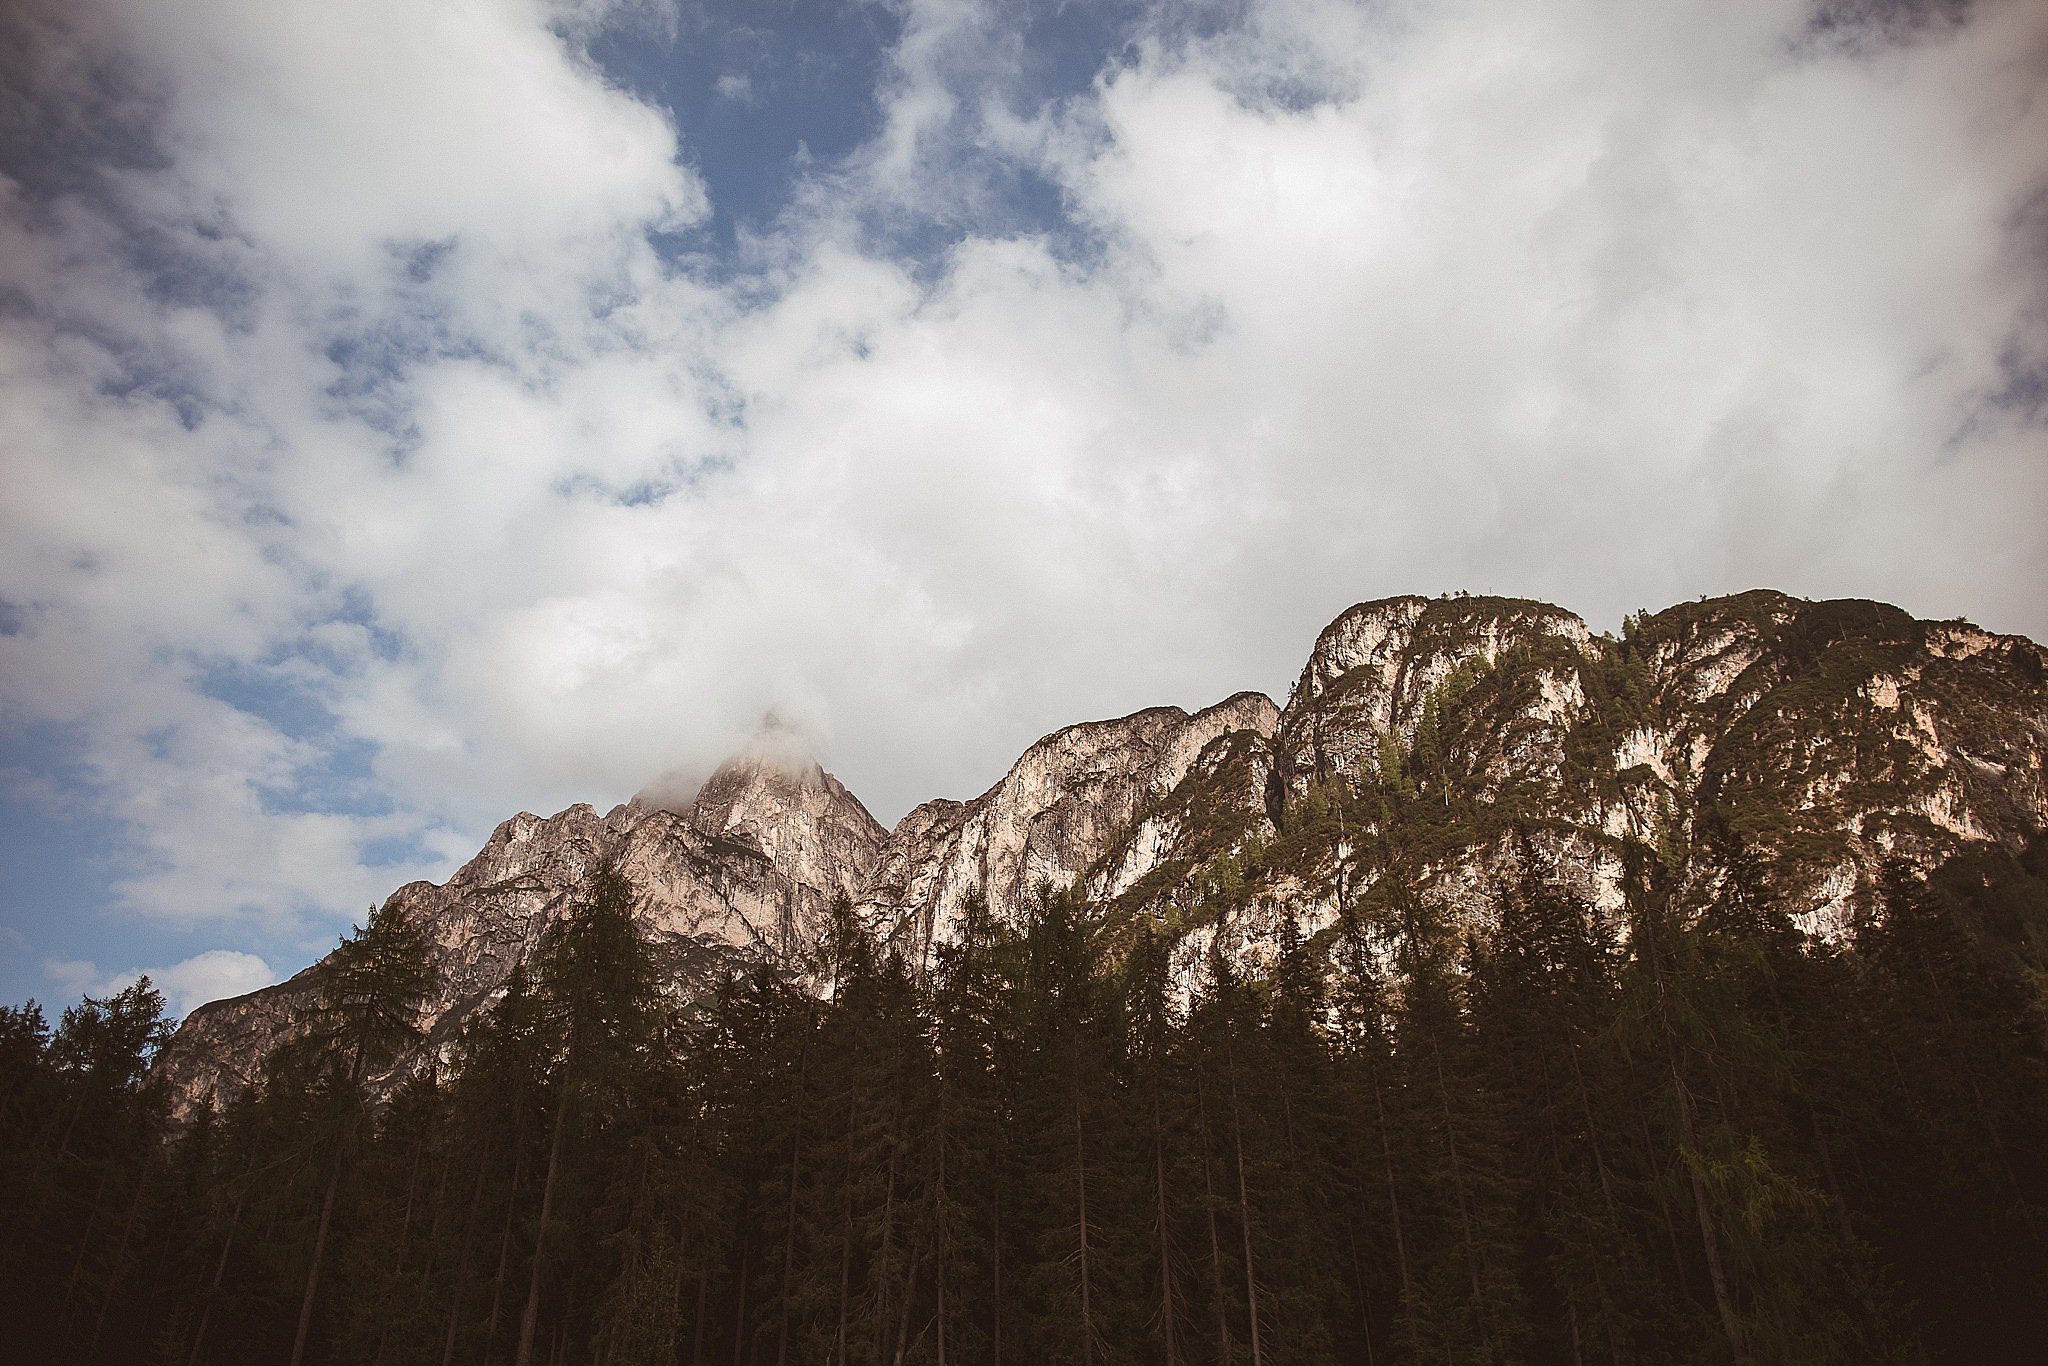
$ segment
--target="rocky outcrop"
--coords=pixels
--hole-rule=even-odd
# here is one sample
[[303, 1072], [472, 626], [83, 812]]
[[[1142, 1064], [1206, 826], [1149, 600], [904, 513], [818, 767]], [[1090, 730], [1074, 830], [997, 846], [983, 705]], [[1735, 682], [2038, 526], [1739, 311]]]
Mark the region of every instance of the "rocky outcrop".
[[1508, 858], [1501, 836], [1510, 824], [1541, 829], [1541, 859], [1554, 875], [1585, 886], [1596, 906], [1619, 909], [1620, 844], [1632, 839], [1688, 848], [1695, 901], [1718, 894], [1735, 866], [1766, 882], [1808, 932], [1833, 935], [1846, 930], [1890, 860], [1925, 870], [1976, 842], [2017, 850], [2041, 833], [2048, 808], [2041, 772], [2048, 731], [2041, 647], [1958, 623], [1922, 623], [1882, 603], [1805, 601], [1759, 591], [1632, 618], [1621, 640], [1592, 634], [1576, 617], [1541, 604], [1484, 598], [1397, 599], [1354, 607], [1324, 632], [1290, 699], [1275, 740], [1275, 775], [1298, 804], [1320, 785], [1370, 783], [1410, 797], [1423, 789], [1459, 813], [1439, 847], [1376, 870], [1358, 853], [1293, 859], [1291, 894], [1390, 872], [1484, 927]]
[[[547, 925], [576, 897], [599, 860], [612, 859], [637, 892], [636, 915], [672, 981], [683, 990], [709, 980], [728, 963], [764, 957], [795, 962], [822, 940], [834, 901], [852, 898], [868, 880], [885, 833], [855, 797], [814, 763], [752, 753], [719, 769], [684, 814], [638, 798], [601, 816], [583, 803], [546, 818], [523, 812], [498, 826], [482, 850], [444, 884], [414, 883], [398, 889], [389, 900], [428, 936], [439, 986], [423, 1013], [431, 1044], [447, 1040], [470, 1012], [494, 998], [513, 969], [532, 953]], [[241, 1090], [318, 996], [317, 964], [284, 984], [194, 1010], [165, 1052], [161, 1065], [180, 1106]]]
[[1277, 765], [1290, 790], [1297, 795], [1315, 781], [1375, 769], [1383, 739], [1411, 742], [1431, 703], [1462, 672], [1488, 668], [1510, 653], [1545, 653], [1558, 678], [1542, 677], [1537, 717], [1553, 727], [1568, 726], [1583, 698], [1574, 678], [1579, 654], [1600, 647], [1579, 617], [1544, 604], [1504, 599], [1460, 597], [1433, 600], [1405, 596], [1354, 606], [1323, 631], [1288, 700], [1276, 748]]
[[[869, 923], [887, 923], [896, 941], [920, 957], [955, 930], [971, 896], [981, 896], [995, 915], [1014, 921], [1040, 888], [1070, 886], [1093, 870], [1114, 845], [1125, 844], [1142, 810], [1180, 786], [1208, 744], [1228, 734], [1271, 735], [1279, 710], [1263, 694], [1243, 693], [1193, 715], [1174, 707], [1153, 708], [1121, 719], [1072, 726], [1044, 738], [1028, 749], [999, 783], [969, 803], [930, 803], [916, 809], [892, 832], [883, 860], [891, 872], [872, 887], [862, 906]], [[1143, 844], [1129, 847], [1115, 876], [1127, 882], [1145, 875], [1164, 853]]]
[[[2048, 654], [2035, 644], [1864, 602], [1808, 602], [1759, 591], [1632, 618], [1620, 639], [1594, 633], [1575, 615], [1538, 602], [1470, 597], [1388, 599], [1352, 607], [1321, 633], [1284, 707], [1248, 692], [1193, 714], [1169, 706], [1056, 731], [1029, 748], [995, 786], [971, 800], [925, 802], [888, 831], [777, 727], [685, 798], [644, 796], [601, 815], [589, 806], [509, 819], [446, 884], [411, 883], [391, 899], [432, 941], [442, 984], [423, 1021], [441, 1039], [495, 993], [602, 858], [616, 860], [636, 891], [639, 917], [678, 990], [694, 990], [731, 964], [765, 960], [802, 975], [839, 902], [918, 966], [956, 932], [973, 900], [1015, 922], [1043, 887], [1080, 888], [1116, 931], [1147, 919], [1172, 937], [1184, 976], [1220, 951], [1253, 973], [1269, 967], [1284, 937], [1314, 937], [1343, 913], [1378, 915], [1402, 896], [1433, 902], [1471, 932], [1483, 934], [1509, 884], [1531, 866], [1621, 928], [1620, 851], [1631, 839], [1688, 850], [1686, 897], [1701, 905], [1739, 879], [1762, 879], [1809, 933], [1838, 935], [1869, 905], [1880, 870], [1892, 860], [1925, 869], [1973, 845], [2019, 850], [2048, 826]], [[320, 981], [318, 964], [286, 983], [192, 1012], [160, 1066], [183, 1104], [235, 1092], [305, 1015]]]

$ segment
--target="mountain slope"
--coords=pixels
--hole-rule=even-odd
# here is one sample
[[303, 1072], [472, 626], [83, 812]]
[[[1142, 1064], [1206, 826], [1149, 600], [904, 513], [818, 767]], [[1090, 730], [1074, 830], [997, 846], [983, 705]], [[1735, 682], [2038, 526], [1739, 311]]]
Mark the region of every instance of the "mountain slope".
[[[1833, 937], [1869, 908], [1880, 872], [1894, 859], [1924, 871], [1974, 846], [2020, 851], [2048, 825], [2048, 656], [2037, 644], [1862, 601], [1807, 602], [1762, 590], [1633, 618], [1618, 640], [1547, 604], [1499, 598], [1393, 598], [1352, 607], [1321, 633], [1284, 708], [1249, 692], [1192, 715], [1171, 706], [1067, 728], [1034, 744], [999, 782], [972, 801], [928, 801], [885, 832], [842, 784], [776, 738], [719, 770], [683, 812], [638, 799], [601, 816], [582, 804], [547, 818], [516, 815], [446, 884], [401, 887], [392, 899], [431, 936], [444, 980], [427, 1018], [438, 1040], [494, 993], [600, 858], [616, 859], [639, 896], [638, 916], [682, 990], [709, 981], [728, 964], [765, 959], [801, 975], [823, 938], [835, 900], [916, 962], [955, 933], [972, 898], [1014, 920], [1041, 886], [1077, 886], [1124, 928], [1143, 920], [1165, 928], [1183, 981], [1216, 946], [1254, 973], [1268, 968], [1285, 935], [1324, 933], [1347, 906], [1391, 925], [1401, 897], [1425, 897], [1483, 934], [1519, 861], [1533, 856], [1610, 916], [1618, 911], [1625, 849], [1631, 842], [1686, 853], [1679, 903], [1699, 906], [1735, 881], [1767, 887], [1806, 932]], [[159, 1064], [183, 1106], [245, 1086], [318, 989], [318, 964], [285, 983], [192, 1012]]]

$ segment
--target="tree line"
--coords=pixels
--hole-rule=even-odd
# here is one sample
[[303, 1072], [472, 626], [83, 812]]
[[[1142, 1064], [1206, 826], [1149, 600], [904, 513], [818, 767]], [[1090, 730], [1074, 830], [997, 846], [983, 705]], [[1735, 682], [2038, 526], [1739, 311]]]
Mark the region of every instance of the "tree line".
[[0, 1338], [24, 1362], [573, 1363], [1290, 1366], [1295, 1363], [2021, 1362], [2048, 1339], [2048, 1133], [2038, 949], [2048, 904], [2039, 866], [1993, 854], [1926, 879], [1896, 873], [1847, 943], [1813, 943], [1739, 859], [1707, 904], [1680, 906], [1671, 859], [1631, 849], [1620, 914], [1598, 914], [1545, 869], [1523, 830], [1494, 890], [1499, 922], [1482, 937], [1389, 880], [1311, 931], [1282, 919], [1276, 960], [1254, 979], [1221, 954], [1177, 953], [1158, 927], [1049, 888], [1015, 924], [970, 903], [958, 933], [915, 970], [841, 907], [801, 983], [761, 965], [688, 1002], [666, 994], [619, 873], [601, 869], [496, 999], [425, 1050], [417, 1014], [434, 987], [419, 929], [378, 911], [326, 960], [319, 1009], [243, 1095], [175, 1122], [149, 1064], [166, 1033], [163, 1000], [147, 983], [69, 1007], [52, 1028], [36, 1004], [0, 1011]]

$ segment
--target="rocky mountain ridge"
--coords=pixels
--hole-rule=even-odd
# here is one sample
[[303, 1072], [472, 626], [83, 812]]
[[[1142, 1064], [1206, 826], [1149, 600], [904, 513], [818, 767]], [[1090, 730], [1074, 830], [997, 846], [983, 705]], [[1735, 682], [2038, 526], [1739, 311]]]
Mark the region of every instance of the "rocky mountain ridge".
[[[1346, 911], [1385, 918], [1399, 896], [1429, 897], [1481, 934], [1512, 871], [1531, 857], [1599, 914], [1619, 917], [1623, 847], [1632, 841], [1690, 850], [1680, 895], [1700, 901], [1740, 878], [1762, 878], [1807, 933], [1838, 936], [1867, 908], [1876, 878], [1892, 860], [1923, 870], [1974, 844], [2021, 849], [2048, 826], [2048, 652], [2032, 642], [1861, 601], [1808, 602], [1761, 590], [1633, 617], [1618, 639], [1551, 605], [1496, 597], [1394, 598], [1356, 605], [1322, 631], [1285, 705], [1245, 692], [1193, 714], [1171, 706], [1069, 727], [1033, 744], [1000, 781], [972, 801], [927, 801], [886, 831], [836, 778], [782, 744], [766, 745], [721, 767], [680, 811], [642, 796], [601, 815], [589, 806], [511, 818], [446, 884], [410, 883], [391, 898], [431, 939], [443, 983], [425, 1018], [437, 1042], [488, 1001], [601, 859], [615, 859], [639, 896], [638, 916], [680, 990], [706, 985], [731, 965], [766, 959], [800, 974], [842, 899], [874, 934], [919, 963], [954, 934], [975, 897], [1001, 917], [1022, 916], [1041, 887], [1075, 888], [1101, 908], [1111, 932], [1147, 916], [1175, 941], [1178, 970], [1190, 977], [1213, 950], [1258, 973], [1287, 934], [1314, 938]], [[316, 997], [319, 964], [282, 984], [193, 1011], [159, 1063], [181, 1106], [241, 1090]]]

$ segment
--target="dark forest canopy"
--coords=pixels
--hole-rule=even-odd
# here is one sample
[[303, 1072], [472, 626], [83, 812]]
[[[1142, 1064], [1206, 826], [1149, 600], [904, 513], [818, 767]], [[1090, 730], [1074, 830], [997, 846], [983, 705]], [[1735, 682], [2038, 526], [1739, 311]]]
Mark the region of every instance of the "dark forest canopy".
[[1676, 910], [1674, 851], [1633, 850], [1619, 919], [1596, 916], [1541, 866], [1525, 839], [1497, 928], [1480, 943], [1413, 897], [1353, 906], [1312, 938], [1287, 933], [1272, 974], [1250, 981], [1216, 958], [1190, 996], [1172, 978], [1163, 938], [1050, 890], [1019, 925], [975, 912], [929, 973], [914, 974], [842, 913], [809, 991], [763, 967], [688, 1003], [663, 994], [631, 916], [632, 888], [602, 872], [504, 993], [427, 1066], [387, 1092], [372, 1079], [407, 1050], [426, 957], [411, 927], [379, 914], [342, 944], [308, 1033], [270, 1058], [266, 1081], [227, 1107], [174, 1125], [147, 1067], [164, 1034], [162, 1000], [145, 984], [67, 1009], [53, 1030], [35, 1005], [0, 1012], [0, 1335], [19, 1360], [137, 1362], [1059, 1363], [1755, 1362], [2029, 1361], [2048, 1330], [2048, 1103], [2041, 1008], [2048, 858], [1983, 852], [1922, 879], [1898, 873], [1843, 944], [1804, 940], [1762, 882], [1732, 879], [1702, 912]]

